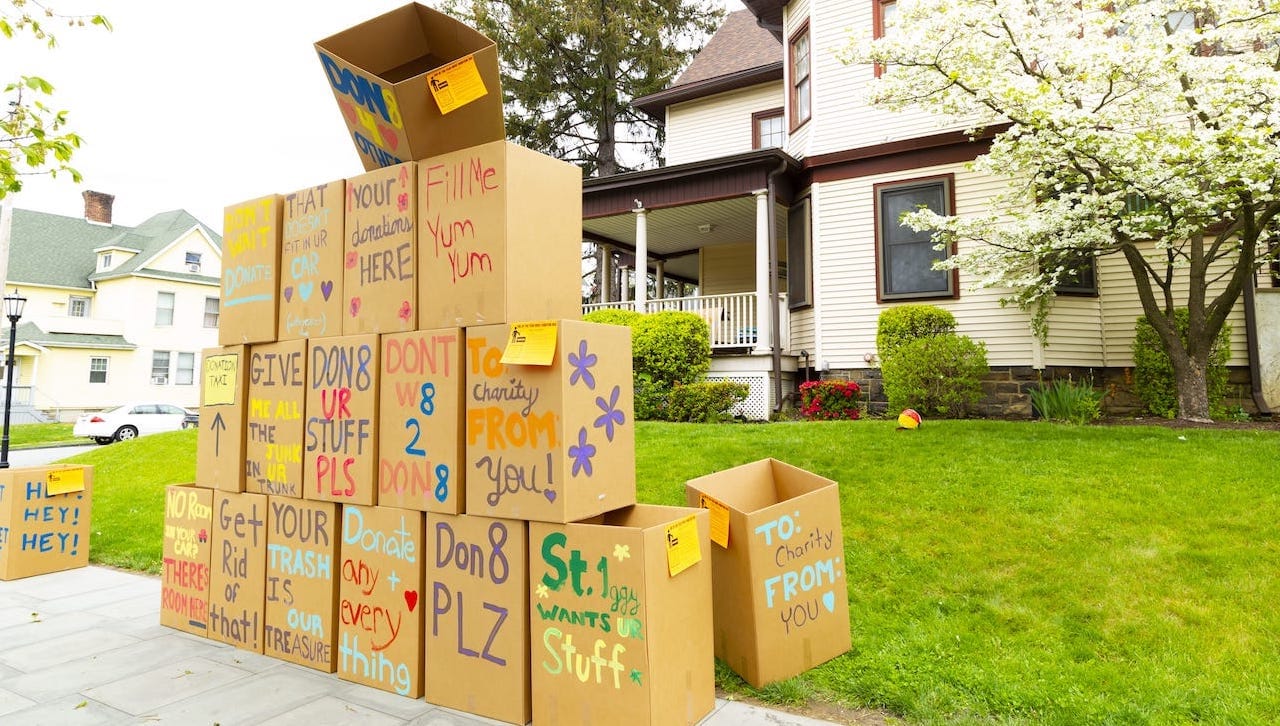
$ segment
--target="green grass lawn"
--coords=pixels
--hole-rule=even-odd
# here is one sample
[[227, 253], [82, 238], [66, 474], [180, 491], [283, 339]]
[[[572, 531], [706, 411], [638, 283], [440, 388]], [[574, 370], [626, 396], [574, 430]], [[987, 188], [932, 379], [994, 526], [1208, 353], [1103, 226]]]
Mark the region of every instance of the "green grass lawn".
[[[637, 431], [638, 497], [645, 502], [683, 504], [685, 480], [771, 455], [840, 482], [853, 644], [851, 652], [789, 681], [755, 693], [722, 667], [720, 686], [791, 705], [812, 699], [885, 709], [910, 723], [1057, 724], [1106, 723], [1274, 723], [1280, 702], [1280, 433], [1252, 431], [1175, 430], [1153, 427], [1073, 427], [1039, 423], [929, 421], [916, 432], [897, 431], [890, 421], [726, 425], [640, 424]], [[195, 431], [182, 431], [104, 447], [73, 459], [96, 466], [91, 557], [95, 562], [156, 572], [159, 562], [164, 484], [193, 480]]]
[[91, 443], [90, 439], [83, 437], [75, 437], [72, 432], [74, 424], [68, 423], [34, 423], [12, 425], [10, 431], [10, 445], [11, 449], [47, 446], [52, 444], [73, 443], [82, 444]]

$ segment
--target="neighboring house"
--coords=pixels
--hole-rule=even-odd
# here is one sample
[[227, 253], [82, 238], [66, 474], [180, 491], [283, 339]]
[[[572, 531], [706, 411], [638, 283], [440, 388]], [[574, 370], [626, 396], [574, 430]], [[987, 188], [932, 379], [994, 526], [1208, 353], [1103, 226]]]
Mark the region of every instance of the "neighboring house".
[[[1118, 254], [1101, 260], [1058, 294], [1046, 346], [1036, 341], [1025, 312], [999, 304], [1000, 290], [973, 290], [965, 273], [934, 271], [931, 241], [896, 223], [901, 212], [926, 203], [939, 212], [963, 214], [985, 208], [1004, 182], [970, 171], [965, 164], [989, 148], [989, 141], [969, 141], [958, 127], [946, 127], [922, 111], [896, 113], [869, 107], [858, 100], [875, 73], [873, 67], [845, 65], [834, 56], [857, 27], [880, 33], [894, 0], [743, 0], [748, 9], [733, 13], [671, 87], [633, 102], [666, 124], [665, 167], [583, 182], [584, 236], [605, 248], [602, 291], [586, 309], [629, 306], [642, 311], [680, 309], [698, 312], [711, 323], [714, 356], [709, 377], [751, 383], [753, 394], [742, 412], [759, 419], [778, 409], [799, 380], [832, 377], [855, 379], [881, 401], [875, 338], [878, 315], [887, 307], [906, 302], [935, 304], [954, 313], [960, 333], [986, 343], [991, 371], [981, 409], [989, 415], [1030, 416], [1027, 390], [1041, 379], [1066, 374], [1088, 377], [1112, 394], [1107, 403], [1115, 411], [1131, 406], [1131, 345], [1141, 308], [1128, 268]], [[1257, 322], [1251, 306], [1241, 305], [1232, 316], [1232, 400], [1252, 410], [1280, 404], [1280, 339], [1264, 355], [1263, 370], [1250, 378], [1249, 365], [1258, 365]], [[637, 258], [657, 280], [658, 301], [640, 283], [610, 290], [619, 263], [638, 269]], [[1280, 322], [1280, 295], [1269, 295], [1264, 319]], [[699, 294], [672, 299], [665, 290], [692, 288]]]
[[[108, 408], [131, 400], [148, 399], [194, 408], [199, 403], [198, 363], [202, 349], [217, 346], [221, 266], [221, 237], [184, 210], [159, 213], [134, 228], [111, 223], [112, 196], [86, 190], [84, 219], [13, 209], [5, 295], [17, 292], [29, 299], [18, 327], [14, 374], [14, 421], [22, 421], [24, 413], [56, 420], [70, 420], [81, 412]], [[0, 320], [6, 329], [0, 349], [8, 352], [8, 321]]]

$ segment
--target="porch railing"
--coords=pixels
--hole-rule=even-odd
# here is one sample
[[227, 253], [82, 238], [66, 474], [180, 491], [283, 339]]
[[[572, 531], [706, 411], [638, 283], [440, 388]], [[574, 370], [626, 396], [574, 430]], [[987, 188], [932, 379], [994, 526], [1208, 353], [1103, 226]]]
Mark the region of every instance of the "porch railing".
[[[727, 294], [658, 299], [647, 300], [643, 307], [644, 314], [670, 310], [675, 310], [696, 313], [709, 323], [712, 350], [752, 348], [756, 343], [758, 326], [769, 323], [766, 316], [762, 321], [757, 313], [756, 297], [754, 293]], [[789, 348], [789, 324], [785, 296], [780, 294], [778, 298], [781, 328], [781, 348], [785, 353]], [[636, 310], [635, 301], [586, 304], [582, 307], [584, 314], [595, 310], [608, 309]]]

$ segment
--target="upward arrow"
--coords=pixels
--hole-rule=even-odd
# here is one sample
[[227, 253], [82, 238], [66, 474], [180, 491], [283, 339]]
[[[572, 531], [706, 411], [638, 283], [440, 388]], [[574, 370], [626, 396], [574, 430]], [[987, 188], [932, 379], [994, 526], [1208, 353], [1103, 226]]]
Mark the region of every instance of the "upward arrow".
[[215, 456], [218, 456], [220, 452], [220, 435], [227, 427], [221, 415], [221, 412], [216, 413], [211, 425], [211, 429], [215, 432]]

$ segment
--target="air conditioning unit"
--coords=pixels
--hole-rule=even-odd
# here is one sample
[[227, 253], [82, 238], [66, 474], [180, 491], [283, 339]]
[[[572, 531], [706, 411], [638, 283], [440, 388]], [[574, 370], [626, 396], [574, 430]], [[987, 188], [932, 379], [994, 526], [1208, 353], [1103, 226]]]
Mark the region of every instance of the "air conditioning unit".
[[167, 385], [168, 381], [167, 376], [152, 376], [151, 381], [152, 385]]
[[195, 273], [199, 273], [201, 270], [201, 263], [186, 263], [186, 267], [189, 272]]

